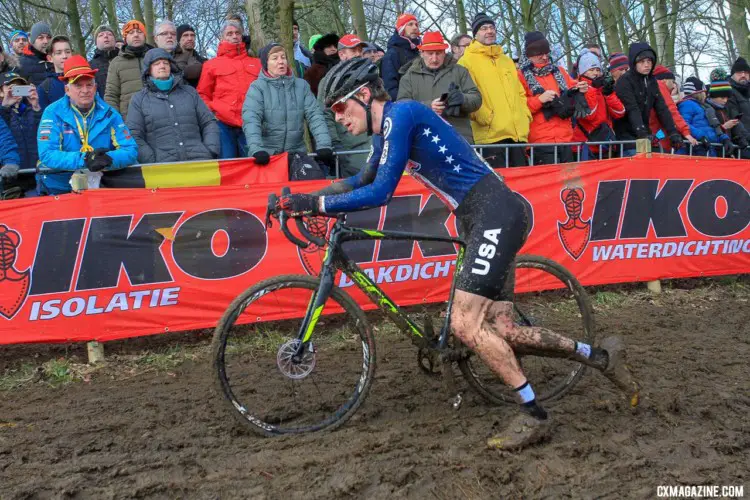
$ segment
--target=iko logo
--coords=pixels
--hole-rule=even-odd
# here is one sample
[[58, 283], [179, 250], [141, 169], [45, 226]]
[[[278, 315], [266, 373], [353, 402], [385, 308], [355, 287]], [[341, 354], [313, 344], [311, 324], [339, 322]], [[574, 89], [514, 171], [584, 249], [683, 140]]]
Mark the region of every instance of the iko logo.
[[19, 271], [15, 266], [18, 255], [18, 248], [21, 243], [21, 237], [19, 233], [5, 225], [0, 225], [0, 314], [7, 319], [12, 319], [24, 304], [28, 295], [30, 287], [30, 270]]
[[583, 202], [585, 198], [585, 191], [580, 188], [571, 189], [567, 188], [561, 191], [561, 199], [567, 215], [567, 220], [564, 222], [558, 222], [558, 233], [562, 246], [571, 257], [576, 261], [582, 255], [588, 244], [591, 236], [591, 220], [582, 220]]

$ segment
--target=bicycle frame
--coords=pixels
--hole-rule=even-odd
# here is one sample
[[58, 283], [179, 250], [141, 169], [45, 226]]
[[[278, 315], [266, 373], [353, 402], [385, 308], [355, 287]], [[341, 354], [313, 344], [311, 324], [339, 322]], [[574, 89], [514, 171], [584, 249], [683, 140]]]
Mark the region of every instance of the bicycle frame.
[[425, 332], [406, 315], [363, 271], [359, 266], [346, 255], [342, 248], [343, 244], [350, 241], [377, 240], [400, 240], [446, 242], [458, 245], [456, 268], [452, 281], [445, 320], [440, 333], [437, 347], [441, 349], [446, 348], [449, 336], [452, 305], [456, 286], [456, 277], [462, 267], [466, 244], [461, 239], [395, 231], [381, 231], [345, 226], [338, 220], [333, 226], [320, 275], [320, 286], [311, 299], [298, 333], [299, 344], [296, 355], [300, 355], [310, 338], [334, 286], [336, 272], [340, 270], [349, 277], [358, 288], [375, 304], [405, 333], [417, 337], [426, 344]]

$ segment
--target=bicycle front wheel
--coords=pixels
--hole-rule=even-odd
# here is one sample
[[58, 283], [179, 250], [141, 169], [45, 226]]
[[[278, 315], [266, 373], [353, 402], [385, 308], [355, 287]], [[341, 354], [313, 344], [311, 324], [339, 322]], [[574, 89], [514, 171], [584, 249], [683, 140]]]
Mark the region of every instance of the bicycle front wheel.
[[[519, 326], [537, 326], [545, 328], [574, 340], [592, 344], [595, 338], [593, 310], [586, 291], [569, 271], [559, 264], [544, 257], [525, 255], [518, 255], [516, 262], [516, 290], [524, 290], [544, 288], [543, 292], [516, 293], [514, 301], [515, 321]], [[535, 391], [537, 400], [550, 402], [561, 397], [573, 388], [584, 374], [585, 366], [566, 357], [551, 357], [542, 353], [516, 351], [522, 369]], [[495, 404], [517, 403], [514, 392], [475, 355], [459, 362], [459, 368], [470, 386], [488, 401]]]
[[306, 308], [319, 286], [320, 279], [308, 276], [284, 275], [261, 282], [247, 290], [233, 301], [218, 324], [213, 339], [212, 348], [217, 390], [234, 415], [252, 431], [265, 436], [300, 433], [336, 429], [351, 417], [365, 398], [374, 377], [375, 363], [375, 346], [371, 330], [361, 309], [349, 296], [338, 288], [334, 287], [309, 341], [298, 353], [298, 331]]

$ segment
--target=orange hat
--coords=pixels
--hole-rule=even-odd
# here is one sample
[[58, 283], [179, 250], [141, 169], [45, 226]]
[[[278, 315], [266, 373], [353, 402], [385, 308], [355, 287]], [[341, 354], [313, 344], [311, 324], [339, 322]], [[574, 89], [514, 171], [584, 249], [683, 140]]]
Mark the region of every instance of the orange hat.
[[404, 13], [397, 18], [396, 26], [397, 32], [398, 30], [399, 35], [403, 35], [403, 32], [406, 25], [408, 23], [411, 21], [418, 21], [415, 15], [408, 13]]
[[422, 44], [417, 46], [418, 49], [422, 51], [443, 51], [448, 50], [449, 46], [444, 39], [440, 32], [434, 31], [436, 32], [426, 32], [422, 39]]
[[122, 29], [122, 34], [125, 38], [129, 33], [135, 29], [139, 30], [145, 34], [147, 34], [146, 28], [144, 24], [137, 20], [130, 20], [124, 25]]
[[92, 69], [86, 59], [80, 55], [73, 55], [65, 61], [62, 75], [57, 78], [65, 83], [72, 83], [81, 77], [88, 78], [94, 78], [94, 76], [98, 71], [98, 69]]

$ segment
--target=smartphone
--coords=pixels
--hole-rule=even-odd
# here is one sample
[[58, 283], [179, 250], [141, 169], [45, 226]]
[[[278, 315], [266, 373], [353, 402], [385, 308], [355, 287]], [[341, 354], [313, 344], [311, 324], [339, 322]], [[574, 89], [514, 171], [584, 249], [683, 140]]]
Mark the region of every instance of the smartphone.
[[736, 117], [735, 118], [735, 119], [740, 120], [742, 119], [743, 115], [743, 113], [738, 113]]
[[31, 85], [17, 85], [12, 88], [12, 90], [13, 96], [18, 97], [26, 97], [30, 95], [32, 87]]
[[448, 98], [448, 93], [443, 93], [440, 97], [440, 101], [442, 102], [446, 102]]

